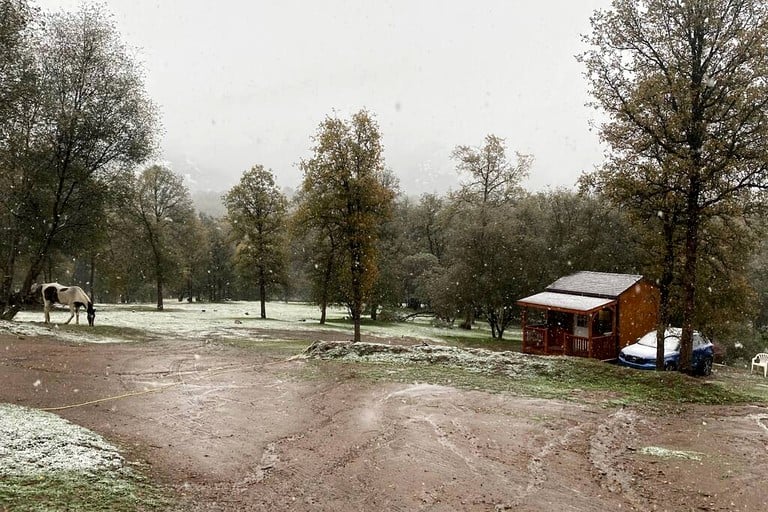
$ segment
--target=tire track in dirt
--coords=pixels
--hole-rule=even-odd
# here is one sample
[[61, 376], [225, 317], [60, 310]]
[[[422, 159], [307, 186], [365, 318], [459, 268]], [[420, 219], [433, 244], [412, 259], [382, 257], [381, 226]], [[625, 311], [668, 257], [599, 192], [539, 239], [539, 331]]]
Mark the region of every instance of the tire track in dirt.
[[[375, 483], [369, 480], [376, 465], [376, 452], [387, 448], [390, 442], [397, 437], [397, 426], [382, 421], [379, 400], [370, 396], [367, 389], [362, 394], [351, 392], [345, 385], [336, 382], [317, 386], [302, 397], [303, 404], [307, 407], [309, 424], [296, 424], [294, 429], [286, 431], [269, 441], [263, 448], [259, 462], [241, 479], [231, 489], [248, 501], [261, 504], [259, 510], [287, 510], [318, 506], [323, 500], [350, 505], [356, 510], [367, 510], [371, 504], [372, 496], [364, 491], [375, 488]], [[386, 506], [385, 510], [397, 510], [397, 506]], [[351, 500], [351, 494], [357, 497]]]
[[551, 455], [562, 448], [567, 447], [573, 443], [574, 439], [578, 439], [584, 437], [588, 431], [594, 429], [594, 423], [582, 423], [567, 429], [564, 434], [557, 432], [554, 433], [555, 438], [545, 444], [541, 450], [530, 459], [527, 468], [529, 475], [528, 483], [524, 491], [522, 491], [517, 499], [507, 506], [508, 511], [517, 508], [524, 504], [529, 497], [539, 490], [547, 480], [547, 474], [545, 467], [550, 463]]
[[633, 438], [636, 434], [636, 425], [639, 420], [638, 416], [633, 410], [621, 409], [609, 416], [606, 420], [599, 424], [590, 438], [588, 458], [596, 470], [600, 485], [613, 493], [620, 494], [633, 506], [640, 510], [646, 510], [650, 508], [648, 501], [643, 498], [634, 484], [632, 475], [623, 466], [620, 459], [626, 451], [626, 438]]
[[751, 419], [754, 419], [759, 427], [768, 434], [768, 414], [762, 413], [757, 414], [752, 414], [747, 417]]

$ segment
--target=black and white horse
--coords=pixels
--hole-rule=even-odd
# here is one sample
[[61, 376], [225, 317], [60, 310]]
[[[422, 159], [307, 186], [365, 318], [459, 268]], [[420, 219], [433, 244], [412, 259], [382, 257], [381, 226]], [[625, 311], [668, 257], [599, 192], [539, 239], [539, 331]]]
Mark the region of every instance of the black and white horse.
[[66, 321], [67, 325], [75, 316], [76, 320], [76, 324], [79, 324], [79, 308], [83, 307], [86, 309], [88, 322], [90, 326], [94, 326], [95, 314], [95, 310], [92, 302], [86, 293], [79, 286], [71, 286], [67, 287], [57, 283], [46, 283], [41, 286], [44, 307], [45, 323], [50, 323], [50, 312], [54, 304], [57, 303], [70, 307], [71, 317]]

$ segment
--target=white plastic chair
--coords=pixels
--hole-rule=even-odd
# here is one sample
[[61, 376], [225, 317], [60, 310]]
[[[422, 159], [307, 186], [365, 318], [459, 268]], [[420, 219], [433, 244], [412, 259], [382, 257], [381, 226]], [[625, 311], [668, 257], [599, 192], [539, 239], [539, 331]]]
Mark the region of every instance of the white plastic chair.
[[764, 377], [768, 377], [768, 353], [758, 353], [753, 359], [751, 364], [750, 373], [752, 373], [752, 370], [756, 367], [762, 367], [764, 371]]

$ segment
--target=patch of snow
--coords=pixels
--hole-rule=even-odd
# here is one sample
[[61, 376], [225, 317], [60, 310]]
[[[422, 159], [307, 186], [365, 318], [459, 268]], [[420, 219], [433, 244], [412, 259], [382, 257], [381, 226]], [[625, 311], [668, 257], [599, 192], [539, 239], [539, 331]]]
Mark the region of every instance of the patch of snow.
[[428, 345], [403, 346], [374, 343], [326, 342], [317, 341], [306, 349], [302, 357], [324, 359], [334, 359], [401, 364], [405, 362], [422, 362], [436, 364], [443, 364], [462, 368], [472, 372], [493, 374], [500, 373], [509, 376], [526, 375], [532, 373], [544, 374], [556, 369], [560, 362], [558, 357], [541, 357], [513, 352], [497, 352], [484, 349], [478, 349]]
[[426, 396], [431, 396], [455, 392], [456, 389], [445, 386], [423, 383], [419, 383], [410, 386], [404, 389], [393, 392], [387, 395], [386, 400], [396, 397], [403, 397], [412, 398]]
[[701, 460], [701, 454], [689, 451], [673, 450], [661, 447], [649, 446], [641, 448], [640, 453], [641, 453], [662, 458], [678, 458], [699, 461]]
[[9, 404], [0, 404], [0, 476], [35, 476], [64, 471], [89, 472], [100, 470], [112, 471], [124, 469], [125, 461], [116, 448], [108, 443], [99, 435], [51, 413]]

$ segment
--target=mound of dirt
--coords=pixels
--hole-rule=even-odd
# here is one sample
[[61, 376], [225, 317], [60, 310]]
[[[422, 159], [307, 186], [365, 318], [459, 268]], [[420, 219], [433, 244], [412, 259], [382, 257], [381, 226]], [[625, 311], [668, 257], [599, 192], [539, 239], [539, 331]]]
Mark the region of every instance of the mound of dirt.
[[504, 374], [508, 376], [538, 374], [546, 374], [562, 364], [564, 357], [544, 357], [507, 351], [503, 352], [472, 348], [464, 348], [426, 344], [408, 346], [377, 343], [330, 341], [316, 341], [305, 350], [302, 357], [321, 359], [338, 359], [356, 361], [404, 363], [419, 363], [442, 364], [457, 367], [475, 372], [484, 373]]

